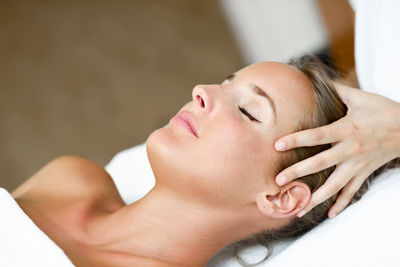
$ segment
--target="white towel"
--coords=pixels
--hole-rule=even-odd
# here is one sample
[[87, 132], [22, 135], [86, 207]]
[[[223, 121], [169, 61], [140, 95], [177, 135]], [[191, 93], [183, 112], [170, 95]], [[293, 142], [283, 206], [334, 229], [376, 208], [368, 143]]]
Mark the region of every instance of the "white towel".
[[155, 179], [146, 152], [146, 143], [145, 143], [123, 150], [115, 155], [105, 168], [112, 177], [115, 184], [122, 198], [126, 204], [130, 204], [144, 197], [155, 185]]
[[19, 266], [58, 267], [67, 267], [74, 266], [60, 248], [43, 232], [38, 228], [30, 218], [26, 215], [8, 192], [0, 187], [0, 266], [12, 267]]

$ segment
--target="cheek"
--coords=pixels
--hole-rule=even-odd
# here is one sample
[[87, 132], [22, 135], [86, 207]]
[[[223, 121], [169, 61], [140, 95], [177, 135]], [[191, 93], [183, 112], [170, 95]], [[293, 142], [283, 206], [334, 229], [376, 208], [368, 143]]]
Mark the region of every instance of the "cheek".
[[240, 121], [234, 120], [225, 120], [225, 124], [216, 124], [212, 126], [203, 140], [199, 140], [198, 149], [195, 150], [198, 152], [198, 159], [202, 160], [202, 177], [213, 177], [215, 185], [220, 181], [222, 187], [230, 184], [235, 185], [252, 181], [249, 177], [258, 177], [266, 175], [268, 169], [268, 165], [271, 161], [270, 157], [274, 153], [271, 141], [264, 135], [259, 132], [250, 125]]
[[254, 160], [260, 156], [260, 151], [263, 151], [267, 144], [268, 139], [255, 129], [249, 124], [235, 120], [231, 120], [226, 123], [217, 125], [215, 127], [215, 133], [210, 133], [212, 134], [207, 142], [210, 147], [210, 149], [215, 148], [213, 152], [222, 159], [228, 159], [233, 162], [252, 160]]

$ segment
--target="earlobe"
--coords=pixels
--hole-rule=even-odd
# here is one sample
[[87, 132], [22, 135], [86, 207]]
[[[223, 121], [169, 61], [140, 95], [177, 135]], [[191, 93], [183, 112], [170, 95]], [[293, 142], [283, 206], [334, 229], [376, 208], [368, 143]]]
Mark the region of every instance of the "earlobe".
[[282, 187], [276, 192], [273, 193], [264, 191], [258, 195], [257, 200], [257, 206], [260, 212], [265, 215], [269, 217], [276, 218], [287, 218], [295, 215], [307, 205], [311, 198], [311, 193], [309, 187], [305, 184], [301, 182], [295, 181]]

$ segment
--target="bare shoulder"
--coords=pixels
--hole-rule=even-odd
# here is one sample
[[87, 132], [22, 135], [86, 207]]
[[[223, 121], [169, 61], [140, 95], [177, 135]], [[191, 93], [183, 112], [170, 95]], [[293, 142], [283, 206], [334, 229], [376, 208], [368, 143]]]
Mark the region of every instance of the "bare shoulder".
[[90, 197], [99, 194], [109, 194], [118, 195], [114, 184], [111, 178], [104, 168], [91, 161], [79, 157], [71, 156], [63, 156], [53, 160], [47, 164], [14, 191], [11, 195], [15, 198], [38, 197], [57, 197], [64, 198], [68, 196], [70, 198], [80, 198], [84, 196]]

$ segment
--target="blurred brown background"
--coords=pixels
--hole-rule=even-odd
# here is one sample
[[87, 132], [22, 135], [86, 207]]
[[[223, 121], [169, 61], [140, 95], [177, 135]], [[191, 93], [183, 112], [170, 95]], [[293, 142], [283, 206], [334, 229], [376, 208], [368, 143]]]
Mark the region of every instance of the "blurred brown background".
[[119, 151], [144, 141], [153, 130], [167, 123], [170, 117], [191, 98], [191, 90], [196, 83], [209, 83], [220, 82], [227, 74], [242, 67], [243, 63], [217, 2], [197, 0], [179, 0], [91, 1], [87, 0], [73, 1], [46, 1], [10, 0], [0, 2], [0, 169], [0, 187], [12, 190], [50, 160], [60, 155], [71, 154], [82, 156], [104, 165]]
[[[295, 35], [291, 27], [312, 15], [321, 19], [321, 30], [330, 40], [322, 43], [319, 52], [329, 51], [337, 68], [345, 74], [354, 67], [353, 52], [353, 12], [346, 0], [304, 0], [297, 2], [297, 7], [308, 7], [314, 13], [300, 13], [291, 0], [278, 0], [265, 2], [235, 1], [169, 0], [63, 1], [2, 0], [0, 4], [0, 77], [0, 186], [10, 191], [55, 157], [68, 154], [82, 156], [104, 166], [119, 151], [143, 142], [152, 131], [166, 124], [182, 105], [190, 100], [192, 87], [199, 83], [218, 83], [230, 73], [246, 65], [243, 58], [248, 58], [249, 51], [237, 45], [246, 33], [252, 34], [250, 21], [263, 28], [256, 35], [263, 35], [264, 43], [259, 46], [256, 55], [268, 52], [271, 57], [288, 45], [294, 47], [306, 39], [303, 34], [318, 34], [313, 30], [303, 27], [304, 32], [293, 43], [282, 37]], [[228, 24], [226, 15], [233, 15], [239, 23]], [[257, 45], [258, 38], [250, 40], [248, 45]], [[281, 32], [285, 23], [290, 32]], [[245, 31], [240, 33], [241, 22], [245, 27]], [[234, 3], [240, 4], [234, 13]], [[264, 14], [266, 9], [270, 11], [269, 17]], [[253, 20], [257, 14], [262, 20]]]

